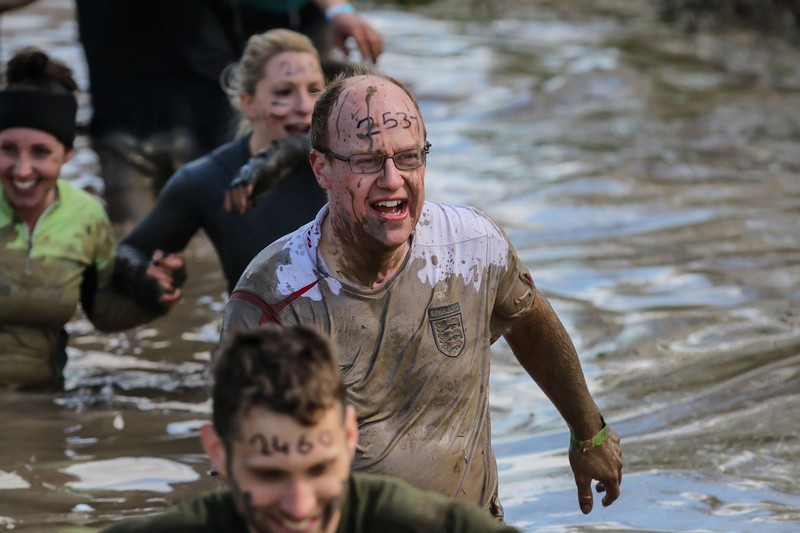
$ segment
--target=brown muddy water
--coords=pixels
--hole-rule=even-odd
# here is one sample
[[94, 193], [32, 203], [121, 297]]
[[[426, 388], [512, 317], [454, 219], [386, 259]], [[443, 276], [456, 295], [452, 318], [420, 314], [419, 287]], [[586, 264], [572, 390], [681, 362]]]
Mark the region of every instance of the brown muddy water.
[[[516, 363], [502, 340], [495, 345], [491, 396], [501, 495], [509, 521], [524, 531], [800, 531], [800, 250], [800, 67], [797, 49], [783, 42], [732, 32], [683, 35], [657, 24], [643, 2], [602, 2], [587, 10], [591, 2], [569, 0], [559, 3], [517, 2], [513, 9], [476, 1], [477, 18], [435, 7], [416, 13], [381, 8], [366, 15], [388, 38], [382, 69], [410, 83], [421, 101], [432, 144], [427, 177], [429, 198], [475, 205], [492, 214], [503, 226], [571, 332], [597, 403], [623, 438], [626, 465], [621, 499], [607, 510], [598, 504], [589, 516], [580, 514], [566, 457], [567, 431], [558, 414]], [[120, 517], [154, 512], [210, 486], [196, 431], [209, 414], [203, 370], [215, 343], [225, 299], [224, 286], [213, 251], [202, 236], [191, 245], [186, 298], [170, 316], [124, 334], [100, 335], [80, 317], [73, 320], [67, 392], [57, 395], [0, 395], [0, 530], [91, 531]], [[2, 58], [24, 44], [39, 44], [74, 66], [85, 87], [86, 74], [69, 0], [44, 0], [0, 19]], [[88, 187], [100, 187], [94, 156], [84, 143], [66, 176]]]

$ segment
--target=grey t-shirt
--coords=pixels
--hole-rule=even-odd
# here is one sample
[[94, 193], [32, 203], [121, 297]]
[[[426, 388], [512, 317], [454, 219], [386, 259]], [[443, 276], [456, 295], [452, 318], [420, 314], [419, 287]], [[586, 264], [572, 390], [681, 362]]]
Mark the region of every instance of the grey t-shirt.
[[323, 208], [315, 220], [262, 251], [245, 271], [226, 308], [222, 334], [270, 321], [286, 325], [300, 323], [313, 326], [330, 335], [339, 348], [340, 366], [350, 399], [359, 415], [359, 444], [353, 469], [400, 477], [420, 488], [471, 501], [500, 514], [496, 506], [498, 484], [496, 463], [491, 447], [488, 395], [491, 345], [518, 318], [531, 308], [534, 298], [533, 282], [502, 231], [490, 218], [471, 208], [427, 201], [415, 230], [410, 252], [395, 277], [378, 290], [361, 290], [331, 277], [318, 252], [320, 229], [328, 208]]

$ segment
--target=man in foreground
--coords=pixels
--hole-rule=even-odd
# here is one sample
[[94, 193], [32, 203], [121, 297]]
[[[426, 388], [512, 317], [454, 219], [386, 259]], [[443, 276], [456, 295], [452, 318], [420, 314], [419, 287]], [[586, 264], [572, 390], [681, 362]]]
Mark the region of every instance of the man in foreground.
[[478, 507], [415, 489], [401, 481], [367, 474], [350, 474], [350, 466], [359, 436], [354, 408], [347, 404], [333, 346], [316, 331], [301, 325], [284, 329], [269, 325], [233, 336], [214, 367], [213, 424], [202, 427], [201, 440], [215, 468], [228, 479], [230, 489], [202, 494], [160, 515], [123, 521], [106, 530], [110, 532], [196, 531], [325, 532], [377, 531], [381, 533], [426, 531], [449, 532], [511, 532], [517, 530], [494, 521]]
[[340, 350], [340, 364], [351, 401], [359, 415], [360, 444], [353, 469], [397, 476], [419, 487], [477, 503], [499, 519], [504, 515], [498, 499], [497, 468], [491, 445], [489, 406], [490, 345], [503, 334], [516, 357], [561, 413], [571, 431], [570, 457], [582, 512], [590, 513], [593, 503], [591, 484], [595, 478], [605, 506], [618, 499], [622, 465], [619, 437], [607, 427], [588, 390], [577, 354], [566, 330], [543, 294], [538, 290], [503, 232], [489, 217], [471, 208], [425, 201], [424, 176], [429, 146], [424, 121], [415, 98], [400, 82], [389, 77], [361, 71], [337, 79], [320, 95], [311, 118], [311, 163], [320, 186], [328, 191], [328, 202], [315, 220], [263, 250], [244, 272], [226, 308], [222, 334], [268, 322], [312, 325], [329, 334]]

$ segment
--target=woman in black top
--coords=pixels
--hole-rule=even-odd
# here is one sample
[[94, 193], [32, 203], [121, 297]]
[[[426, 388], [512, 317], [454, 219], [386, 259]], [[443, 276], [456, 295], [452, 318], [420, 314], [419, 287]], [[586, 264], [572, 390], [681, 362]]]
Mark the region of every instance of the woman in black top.
[[151, 301], [159, 296], [146, 288], [154, 285], [141, 282], [144, 270], [156, 249], [168, 254], [181, 251], [200, 228], [205, 231], [218, 253], [230, 292], [252, 258], [271, 242], [314, 218], [326, 201], [325, 192], [318, 186], [308, 161], [307, 150], [277, 173], [281, 179], [247, 212], [223, 210], [226, 191], [238, 170], [262, 149], [269, 146], [296, 145], [297, 138], [308, 134], [313, 106], [325, 83], [317, 52], [308, 38], [291, 30], [277, 29], [251, 37], [235, 70], [230, 90], [232, 103], [241, 111], [240, 138], [220, 147], [210, 154], [183, 166], [168, 181], [154, 207], [121, 242], [115, 274], [119, 288], [144, 300]]

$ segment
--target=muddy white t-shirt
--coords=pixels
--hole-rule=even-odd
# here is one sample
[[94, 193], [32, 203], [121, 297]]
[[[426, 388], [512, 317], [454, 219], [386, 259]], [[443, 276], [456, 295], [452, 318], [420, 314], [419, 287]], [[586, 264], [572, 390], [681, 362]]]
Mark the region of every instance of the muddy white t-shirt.
[[472, 208], [427, 201], [415, 230], [410, 251], [395, 277], [377, 291], [355, 288], [330, 276], [317, 249], [327, 206], [322, 209], [315, 220], [260, 252], [245, 271], [226, 309], [222, 334], [270, 321], [285, 325], [301, 323], [327, 332], [338, 346], [341, 372], [359, 418], [359, 445], [353, 469], [401, 477], [416, 486], [491, 507], [497, 496], [497, 467], [491, 447], [488, 395], [491, 344], [519, 317], [529, 311], [534, 299], [533, 282], [504, 234], [490, 218]]

